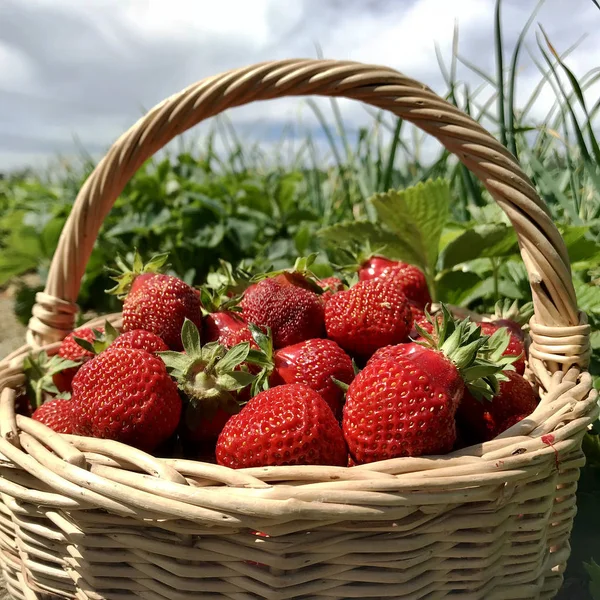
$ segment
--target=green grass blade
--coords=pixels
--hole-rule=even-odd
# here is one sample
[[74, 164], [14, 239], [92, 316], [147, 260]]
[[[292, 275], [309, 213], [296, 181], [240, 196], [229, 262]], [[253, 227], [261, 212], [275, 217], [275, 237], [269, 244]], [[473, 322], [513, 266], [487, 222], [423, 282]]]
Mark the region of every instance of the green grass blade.
[[505, 113], [506, 109], [505, 102], [504, 79], [503, 52], [502, 23], [501, 25], [501, 4], [502, 0], [496, 0], [494, 24], [494, 36], [498, 90], [497, 110], [499, 119], [500, 131], [500, 141], [505, 147], [507, 144], [506, 118]]
[[[582, 89], [577, 79], [572, 72], [561, 59], [541, 25], [540, 26], [549, 49], [555, 59], [565, 72], [573, 89], [573, 91], [583, 110], [586, 117], [587, 129], [589, 139], [596, 164], [600, 164], [600, 151], [595, 134], [591, 125], [590, 119]], [[574, 120], [576, 120], [574, 112], [571, 107], [571, 103], [567, 101], [567, 105]]]
[[394, 164], [398, 147], [400, 145], [401, 133], [404, 121], [400, 118], [397, 118], [396, 127], [394, 131], [392, 141], [389, 150], [387, 162], [384, 171], [382, 186], [381, 191], [386, 191], [390, 189], [392, 185], [392, 180], [394, 168]]
[[[570, 103], [564, 102], [569, 113], [581, 154], [584, 160], [591, 161], [591, 158], [575, 113]], [[538, 37], [538, 45], [547, 63], [551, 69], [562, 98], [566, 100], [568, 96], [565, 92], [563, 85], [558, 74], [549, 57], [542, 46], [541, 41]], [[558, 55], [550, 42], [541, 25], [539, 25], [546, 42], [552, 53], [555, 57]]]
[[516, 108], [515, 104], [516, 96], [516, 89], [518, 62], [520, 52], [525, 36], [533, 23], [537, 14], [546, 0], [539, 0], [534, 10], [522, 29], [515, 45], [511, 60], [509, 74], [508, 107], [508, 121], [507, 126], [508, 140], [508, 148], [515, 157], [518, 158], [518, 152], [515, 133], [515, 118]]

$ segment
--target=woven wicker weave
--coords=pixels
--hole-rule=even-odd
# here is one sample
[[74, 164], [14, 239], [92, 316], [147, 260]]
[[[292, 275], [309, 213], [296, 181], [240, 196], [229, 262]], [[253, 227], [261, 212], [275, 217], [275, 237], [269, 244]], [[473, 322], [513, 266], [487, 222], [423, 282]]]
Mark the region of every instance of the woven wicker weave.
[[[256, 65], [207, 78], [160, 103], [117, 141], [83, 186], [60, 239], [44, 293], [38, 294], [25, 346], [0, 363], [0, 561], [11, 595], [30, 600], [50, 591], [69, 598], [174, 600], [194, 598], [267, 599], [307, 598], [514, 599], [553, 598], [559, 587], [567, 558], [579, 470], [584, 461], [580, 446], [587, 427], [599, 413], [587, 366], [590, 331], [583, 314], [578, 313], [566, 250], [546, 207], [508, 151], [474, 121], [418, 83], [386, 67], [322, 60], [287, 60]], [[37, 422], [14, 414], [15, 389], [23, 382], [21, 359], [32, 350], [55, 352], [59, 341], [73, 328], [80, 282], [101, 223], [125, 185], [144, 161], [176, 136], [206, 118], [248, 102], [292, 95], [343, 96], [390, 111], [433, 135], [481, 180], [514, 225], [531, 284], [536, 312], [531, 322], [529, 373], [539, 386], [541, 401], [534, 413], [493, 441], [441, 457], [402, 458], [352, 468], [310, 467], [259, 468], [236, 471], [210, 464], [175, 459], [161, 460], [111, 441], [56, 434]], [[110, 318], [118, 326], [119, 314]]]

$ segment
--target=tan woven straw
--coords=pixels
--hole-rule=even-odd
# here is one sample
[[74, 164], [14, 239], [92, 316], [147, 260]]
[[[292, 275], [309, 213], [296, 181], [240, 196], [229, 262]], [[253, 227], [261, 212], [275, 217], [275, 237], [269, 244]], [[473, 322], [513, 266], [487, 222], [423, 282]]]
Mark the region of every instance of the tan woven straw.
[[[25, 346], [0, 362], [0, 561], [9, 592], [16, 598], [35, 599], [52, 592], [62, 598], [176, 600], [194, 598], [264, 599], [323, 599], [372, 598], [492, 600], [553, 598], [560, 586], [569, 548], [579, 470], [584, 462], [580, 441], [598, 412], [597, 396], [586, 368], [589, 355], [589, 325], [577, 308], [566, 248], [546, 207], [511, 154], [477, 123], [419, 83], [387, 67], [327, 60], [287, 60], [254, 65], [205, 79], [160, 103], [119, 138], [82, 187], [60, 239], [44, 292], [38, 295]], [[29, 418], [14, 415], [15, 389], [23, 384], [22, 359], [31, 351], [56, 352], [59, 341], [73, 329], [80, 284], [100, 226], [126, 184], [143, 162], [176, 136], [205, 119], [237, 105], [291, 95], [337, 96], [355, 99], [394, 113], [434, 136], [481, 180], [514, 225], [531, 284], [535, 308], [528, 374], [539, 387], [541, 402], [533, 414], [494, 440], [441, 457], [402, 458], [351, 468], [301, 466], [232, 470], [219, 466], [180, 459], [157, 459], [116, 442], [57, 434]], [[110, 315], [118, 327], [120, 315]]]

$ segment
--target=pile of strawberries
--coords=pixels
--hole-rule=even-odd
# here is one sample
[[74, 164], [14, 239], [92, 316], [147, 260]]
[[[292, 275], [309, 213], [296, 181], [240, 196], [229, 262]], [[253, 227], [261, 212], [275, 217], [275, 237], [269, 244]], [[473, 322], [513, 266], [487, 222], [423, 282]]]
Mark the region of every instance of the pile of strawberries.
[[424, 273], [414, 266], [376, 256], [359, 265], [354, 285], [349, 286], [336, 277], [320, 280], [310, 273], [310, 260], [299, 259], [293, 269], [263, 274], [244, 281], [234, 277], [230, 268], [214, 283], [195, 289], [176, 277], [162, 273], [167, 256], [156, 257], [145, 266], [137, 254], [131, 267], [119, 260], [120, 272], [113, 293], [123, 299], [122, 331], [118, 332], [108, 323], [101, 329], [80, 328], [65, 338], [56, 357], [28, 361], [28, 397], [33, 418], [61, 433], [112, 439], [155, 454], [174, 451], [234, 468], [274, 465], [325, 465], [348, 466], [405, 456], [438, 455], [472, 444], [489, 440], [533, 412], [539, 400], [524, 375], [526, 351], [523, 332], [515, 321], [478, 322], [454, 319], [443, 305], [431, 316], [431, 299]]

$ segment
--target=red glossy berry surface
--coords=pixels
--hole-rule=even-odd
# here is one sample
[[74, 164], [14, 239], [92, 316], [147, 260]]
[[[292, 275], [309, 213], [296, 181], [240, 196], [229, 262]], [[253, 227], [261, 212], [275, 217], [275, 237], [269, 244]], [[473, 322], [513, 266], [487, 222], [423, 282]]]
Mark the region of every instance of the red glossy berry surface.
[[126, 332], [119, 335], [110, 346], [112, 348], [126, 348], [144, 350], [151, 353], [167, 351], [169, 348], [162, 338], [151, 332], [140, 329]]
[[181, 411], [181, 401], [176, 385], [170, 377], [163, 362], [157, 357], [142, 350], [116, 348], [107, 350], [85, 364], [74, 377], [72, 399], [79, 429], [87, 435], [119, 441], [150, 452], [170, 437], [177, 427]]
[[246, 290], [241, 304], [245, 320], [258, 326], [271, 327], [274, 347], [279, 348], [298, 343], [307, 339], [323, 337], [324, 329], [324, 304], [322, 299], [315, 293], [303, 288], [292, 285], [281, 285], [272, 279], [264, 279], [250, 289]]
[[299, 384], [279, 386], [260, 393], [252, 399], [241, 411], [227, 422], [217, 442], [216, 453], [218, 463], [233, 468], [286, 465], [322, 465], [347, 466], [347, 451], [340, 427], [332, 411], [318, 393], [306, 386]]
[[44, 403], [33, 412], [32, 418], [37, 421], [43, 423], [51, 429], [58, 433], [71, 434], [77, 433], [75, 425], [75, 420], [73, 410], [73, 404], [71, 400], [65, 399], [53, 399]]
[[[95, 335], [91, 328], [81, 328], [71, 333], [64, 338], [59, 349], [58, 354], [60, 357], [68, 360], [85, 362], [95, 355], [81, 346], [75, 341], [75, 337], [85, 340], [93, 343]], [[80, 367], [71, 367], [53, 375], [53, 381], [59, 392], [70, 392], [73, 378]], [[98, 331], [102, 332], [104, 328], [99, 328]]]
[[130, 292], [125, 299], [123, 306], [123, 332], [139, 329], [147, 330], [161, 337], [171, 349], [178, 350], [182, 349], [181, 330], [186, 317], [198, 327], [201, 327], [201, 305], [199, 297], [194, 289], [178, 278], [163, 274], [155, 274], [135, 290]]
[[366, 358], [382, 347], [407, 340], [412, 324], [412, 315], [407, 299], [393, 283], [377, 280], [360, 282], [348, 290], [336, 293], [326, 304], [325, 317], [327, 336], [348, 352]]
[[351, 456], [357, 464], [373, 462], [398, 457], [427, 455], [448, 453], [455, 444], [456, 436], [454, 399], [450, 396], [447, 389], [415, 362], [408, 360], [399, 361], [391, 358], [382, 358], [367, 365], [356, 377], [349, 387], [343, 413], [342, 427]]
[[533, 412], [538, 404], [538, 399], [532, 386], [526, 379], [514, 371], [507, 371], [505, 374], [509, 379], [500, 383], [499, 393], [490, 401], [480, 401], [476, 399], [469, 393], [465, 393], [457, 412], [457, 420], [469, 443], [478, 443], [491, 440], [508, 427], [507, 423], [511, 425]]
[[340, 346], [331, 340], [323, 339], [312, 339], [276, 351], [274, 358], [275, 369], [270, 379], [271, 385], [299, 383], [306, 385], [317, 392], [327, 403], [337, 416], [341, 416], [341, 409], [345, 392], [333, 381], [336, 379], [348, 384], [354, 379], [354, 371], [351, 358], [346, 354]]

